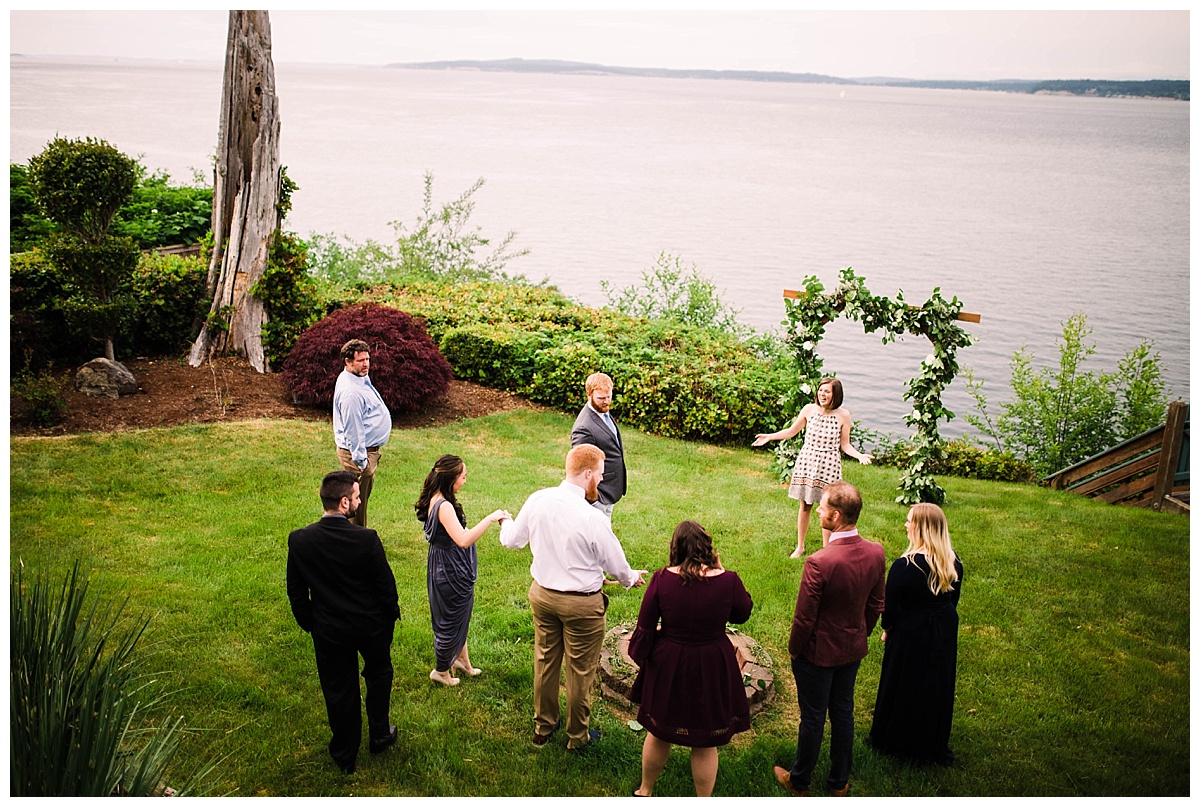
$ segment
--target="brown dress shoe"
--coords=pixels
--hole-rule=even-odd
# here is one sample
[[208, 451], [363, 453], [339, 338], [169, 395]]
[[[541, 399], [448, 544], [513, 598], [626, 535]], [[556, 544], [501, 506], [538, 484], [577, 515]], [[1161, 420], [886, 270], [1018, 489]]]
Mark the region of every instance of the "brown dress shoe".
[[846, 797], [848, 794], [849, 783], [848, 782], [839, 789], [831, 788], [828, 790], [830, 796], [835, 797]]
[[779, 766], [773, 766], [774, 773], [777, 780], [791, 795], [801, 797], [809, 797], [809, 790], [797, 790], [791, 782], [790, 771]]

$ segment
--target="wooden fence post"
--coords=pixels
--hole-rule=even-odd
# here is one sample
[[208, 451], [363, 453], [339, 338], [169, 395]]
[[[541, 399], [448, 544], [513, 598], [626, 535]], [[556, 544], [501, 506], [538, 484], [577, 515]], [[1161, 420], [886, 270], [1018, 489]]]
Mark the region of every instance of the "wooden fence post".
[[1154, 511], [1161, 511], [1165, 498], [1172, 492], [1173, 483], [1180, 457], [1184, 424], [1187, 411], [1187, 403], [1181, 400], [1170, 403], [1168, 410], [1151, 506]]

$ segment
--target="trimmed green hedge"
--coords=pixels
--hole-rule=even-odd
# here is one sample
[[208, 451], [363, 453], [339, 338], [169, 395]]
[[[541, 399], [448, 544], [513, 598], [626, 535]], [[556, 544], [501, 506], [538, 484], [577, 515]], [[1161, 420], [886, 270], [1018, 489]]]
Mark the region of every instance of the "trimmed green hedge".
[[584, 405], [584, 380], [589, 373], [602, 371], [613, 377], [616, 390], [612, 411], [623, 423], [663, 436], [720, 443], [752, 441], [754, 434], [778, 428], [784, 415], [782, 402], [793, 378], [783, 369], [768, 362], [732, 336], [695, 327], [634, 318], [610, 310], [582, 307], [550, 288], [501, 283], [417, 284], [377, 287], [365, 297], [421, 317], [458, 378], [523, 394], [531, 400], [569, 413]]
[[[132, 356], [171, 355], [186, 349], [193, 335], [192, 327], [197, 314], [203, 314], [208, 306], [205, 284], [207, 268], [200, 258], [142, 253], [127, 286], [133, 302], [133, 313], [125, 319], [115, 341], [119, 360]], [[25, 365], [24, 353], [29, 350], [32, 365], [38, 367], [51, 363], [70, 364], [94, 358], [98, 350], [97, 342], [69, 327], [63, 311], [68, 295], [60, 273], [50, 262], [44, 252], [36, 250], [10, 255], [10, 353], [13, 372]]]
[[135, 355], [171, 355], [186, 350], [193, 336], [193, 324], [208, 311], [208, 298], [206, 287], [207, 266], [201, 258], [151, 253], [143, 253], [130, 281], [131, 291], [136, 303], [136, 313], [119, 339], [123, 352], [130, 351]]

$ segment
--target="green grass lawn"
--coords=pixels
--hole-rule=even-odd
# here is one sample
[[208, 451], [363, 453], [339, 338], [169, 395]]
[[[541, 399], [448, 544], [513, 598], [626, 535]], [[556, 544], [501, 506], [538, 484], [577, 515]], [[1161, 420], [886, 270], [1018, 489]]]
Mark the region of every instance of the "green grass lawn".
[[[318, 480], [336, 466], [329, 425], [297, 421], [235, 423], [51, 439], [11, 439], [10, 563], [60, 579], [77, 558], [85, 561], [100, 589], [153, 616], [145, 650], [154, 652], [158, 681], [190, 728], [181, 754], [191, 761], [220, 759], [215, 791], [243, 795], [626, 796], [639, 778], [642, 735], [627, 728], [628, 711], [596, 696], [592, 722], [606, 737], [586, 755], [567, 754], [561, 734], [540, 752], [532, 747], [532, 626], [527, 608], [529, 553], [503, 549], [495, 527], [479, 542], [480, 571], [470, 638], [471, 658], [485, 673], [449, 690], [427, 680], [433, 657], [424, 568], [426, 544], [412, 508], [425, 474], [440, 453], [459, 453], [469, 468], [461, 498], [471, 523], [499, 506], [516, 512], [531, 491], [560, 482], [572, 418], [561, 414], [518, 411], [436, 428], [395, 432], [383, 455], [369, 509], [397, 578], [403, 617], [395, 636], [392, 720], [401, 730], [398, 745], [377, 758], [362, 750], [356, 775], [341, 776], [327, 756], [328, 731], [309, 637], [294, 624], [283, 587], [287, 533], [319, 518]], [[954, 544], [964, 564], [957, 695], [951, 745], [959, 761], [950, 769], [910, 768], [861, 745], [870, 723], [882, 652], [877, 629], [858, 678], [853, 796], [1189, 795], [1189, 522], [1184, 518], [1101, 504], [1069, 494], [1026, 486], [946, 478], [947, 512]], [[795, 505], [768, 472], [768, 453], [672, 441], [626, 430], [630, 493], [616, 508], [612, 522], [634, 567], [655, 569], [665, 565], [670, 534], [678, 520], [695, 517], [713, 534], [724, 565], [740, 573], [756, 604], [745, 630], [774, 657], [778, 697], [721, 755], [715, 796], [781, 796], [770, 767], [793, 761], [798, 715], [785, 647], [802, 563], [787, 559], [795, 540]], [[864, 492], [861, 533], [884, 544], [890, 563], [904, 548], [905, 508], [893, 503], [898, 471], [846, 463], [846, 477]], [[675, 751], [655, 795], [693, 795], [686, 753]], [[609, 626], [636, 618], [642, 588], [611, 593]], [[828, 742], [813, 781], [824, 780]]]

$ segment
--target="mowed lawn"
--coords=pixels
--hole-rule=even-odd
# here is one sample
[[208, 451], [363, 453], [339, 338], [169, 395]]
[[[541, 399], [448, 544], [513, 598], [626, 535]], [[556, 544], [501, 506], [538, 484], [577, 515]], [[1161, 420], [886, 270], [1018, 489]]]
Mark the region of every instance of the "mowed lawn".
[[[425, 585], [425, 542], [412, 508], [425, 474], [440, 453], [458, 453], [468, 464], [467, 484], [460, 495], [470, 523], [499, 506], [516, 512], [531, 491], [560, 482], [572, 418], [563, 414], [517, 411], [436, 428], [395, 432], [383, 455], [369, 511], [397, 577], [403, 617], [395, 637], [392, 720], [401, 730], [398, 745], [377, 758], [361, 752], [357, 774], [343, 777], [327, 756], [328, 731], [309, 638], [292, 621], [284, 586], [287, 532], [319, 518], [318, 480], [336, 467], [329, 425], [297, 421], [260, 421], [48, 439], [10, 438], [10, 564], [59, 580], [78, 558], [90, 569], [99, 591], [153, 617], [142, 652], [153, 653], [154, 691], [170, 693], [169, 703], [189, 727], [180, 756], [185, 765], [218, 759], [214, 792], [239, 795], [626, 796], [638, 780], [642, 735], [627, 727], [631, 711], [596, 694], [592, 721], [605, 738], [585, 755], [567, 754], [562, 734], [541, 751], [532, 747], [532, 628], [527, 605], [529, 554], [501, 548], [495, 527], [479, 542], [480, 572], [470, 638], [471, 658], [485, 673], [448, 690], [427, 680], [434, 656]], [[1009, 796], [1188, 795], [1190, 791], [1189, 523], [1186, 518], [1111, 506], [1036, 487], [946, 478], [952, 540], [964, 564], [957, 695], [951, 746], [959, 759], [953, 768], [914, 768], [877, 755], [860, 743], [870, 724], [882, 650], [876, 630], [858, 679], [852, 796]], [[712, 532], [725, 565], [741, 574], [756, 604], [745, 630], [773, 656], [778, 696], [721, 755], [715, 796], [781, 796], [770, 767], [793, 760], [798, 714], [785, 647], [802, 564], [787, 557], [794, 545], [796, 508], [771, 476], [766, 451], [716, 447], [649, 436], [627, 429], [629, 492], [612, 519], [633, 566], [653, 570], [666, 564], [669, 537], [678, 520], [694, 517]], [[893, 503], [899, 471], [847, 463], [845, 473], [864, 493], [863, 534], [884, 544], [890, 562], [904, 550], [905, 507]], [[692, 795], [686, 753], [675, 751], [654, 795]], [[636, 618], [642, 589], [610, 592], [609, 627]], [[828, 742], [813, 781], [824, 781]]]

